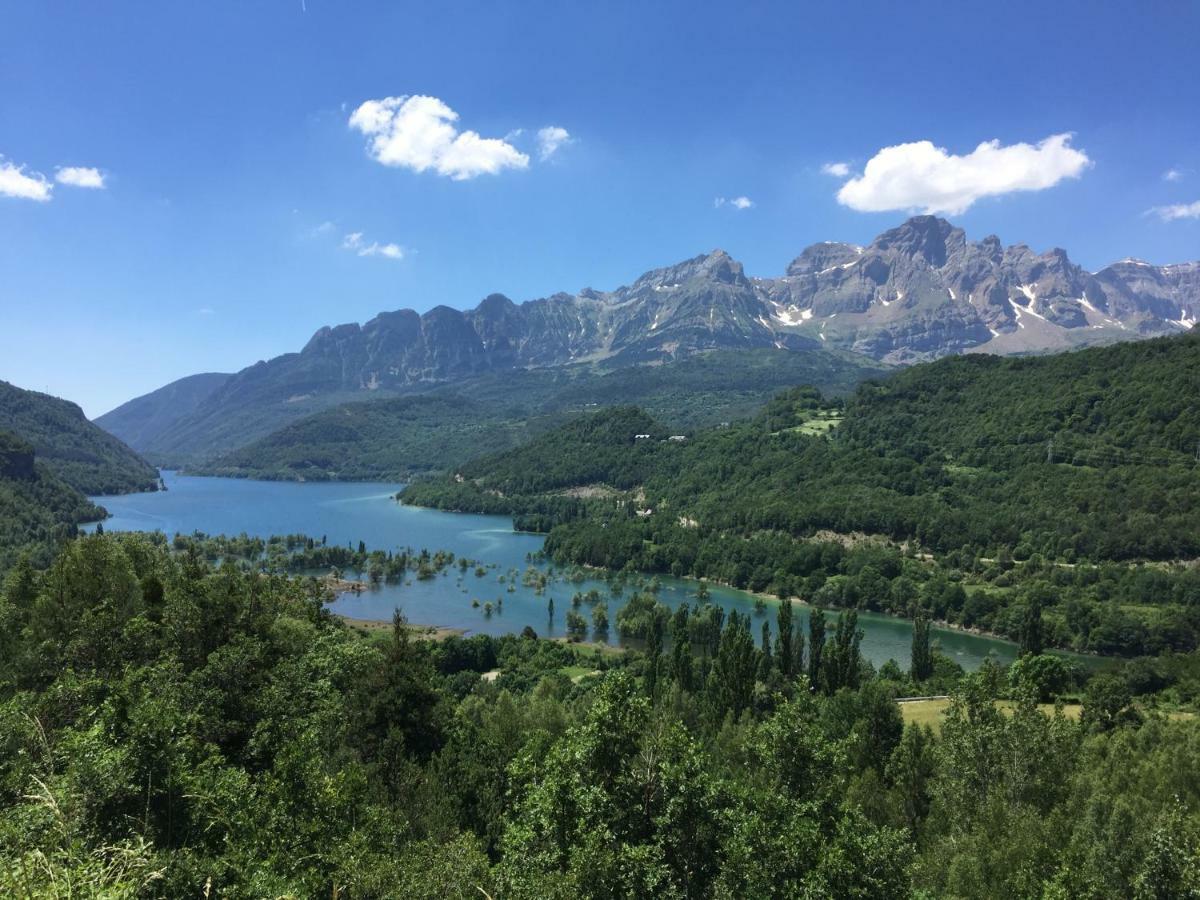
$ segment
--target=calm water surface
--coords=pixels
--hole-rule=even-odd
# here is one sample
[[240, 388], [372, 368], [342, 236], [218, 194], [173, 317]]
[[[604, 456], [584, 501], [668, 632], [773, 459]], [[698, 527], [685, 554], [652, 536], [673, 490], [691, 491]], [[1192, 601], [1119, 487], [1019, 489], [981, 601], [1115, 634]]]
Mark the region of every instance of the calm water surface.
[[[514, 532], [508, 517], [467, 515], [406, 507], [392, 499], [402, 484], [374, 483], [296, 483], [182, 476], [164, 471], [167, 492], [94, 498], [111, 512], [104, 530], [161, 531], [170, 537], [177, 533], [246, 534], [265, 538], [277, 534], [300, 533], [338, 543], [364, 541], [370, 549], [445, 549], [488, 566], [482, 578], [454, 567], [432, 580], [393, 584], [342, 595], [332, 604], [333, 611], [356, 618], [389, 620], [395, 607], [401, 607], [410, 621], [496, 635], [519, 632], [528, 624], [544, 637], [562, 635], [574, 592], [597, 589], [609, 604], [609, 642], [618, 643], [614, 616], [633, 588], [616, 598], [602, 579], [571, 583], [558, 571], [540, 596], [517, 579], [512, 591], [497, 579], [513, 569], [525, 572], [528, 554], [541, 550], [542, 537]], [[887, 616], [860, 611], [859, 622], [865, 633], [861, 651], [877, 666], [891, 658], [908, 667], [912, 624]], [[934, 630], [942, 650], [968, 669], [974, 669], [991, 653], [1002, 663], [1015, 659], [1015, 647], [1011, 643], [947, 630]], [[764, 618], [774, 624], [775, 603], [768, 603], [766, 614], [754, 614], [754, 597], [733, 589], [710, 587], [710, 600], [752, 615], [756, 640]], [[695, 602], [696, 583], [662, 576], [659, 599], [673, 608], [685, 601]], [[481, 607], [484, 602], [504, 601], [489, 617]], [[590, 621], [590, 611], [586, 603], [579, 610]], [[553, 619], [547, 612], [551, 597], [555, 607]]]

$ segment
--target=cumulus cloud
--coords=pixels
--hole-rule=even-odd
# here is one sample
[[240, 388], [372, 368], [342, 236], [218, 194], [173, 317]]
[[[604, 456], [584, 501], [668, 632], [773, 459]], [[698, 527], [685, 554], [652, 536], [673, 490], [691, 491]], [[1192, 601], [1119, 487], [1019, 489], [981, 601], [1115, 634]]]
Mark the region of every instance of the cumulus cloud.
[[530, 158], [503, 139], [482, 137], [475, 131], [459, 131], [455, 124], [459, 118], [458, 114], [438, 98], [426, 96], [400, 96], [365, 101], [351, 114], [348, 124], [368, 137], [368, 154], [383, 165], [406, 168], [419, 172], [431, 170], [455, 180], [467, 180], [482, 174], [494, 174], [506, 169], [525, 169]]
[[1200, 201], [1187, 204], [1178, 204], [1155, 207], [1148, 212], [1158, 215], [1164, 222], [1182, 219], [1200, 218]]
[[52, 193], [52, 184], [40, 173], [26, 173], [25, 167], [8, 162], [0, 156], [0, 196], [5, 196], [42, 202], [50, 201]]
[[851, 172], [850, 165], [845, 162], [831, 162], [821, 165], [821, 173], [839, 178], [844, 178], [849, 176]]
[[547, 126], [539, 130], [537, 134], [539, 157], [543, 161], [548, 159], [552, 156], [563, 146], [574, 142], [567, 130], [558, 126]]
[[80, 167], [71, 166], [59, 168], [56, 173], [56, 181], [65, 185], [93, 189], [102, 189], [106, 187], [104, 175], [95, 167]]
[[839, 203], [859, 211], [870, 212], [919, 209], [927, 213], [961, 214], [981, 198], [1019, 191], [1036, 191], [1052, 187], [1067, 178], [1077, 178], [1092, 164], [1085, 152], [1070, 146], [1071, 134], [1051, 135], [1035, 145], [1024, 143], [1002, 146], [998, 140], [984, 142], [968, 155], [954, 155], [926, 140], [881, 148], [867, 164], [862, 174], [846, 182], [837, 193]]
[[1180, 169], [1176, 168], [1171, 168], [1164, 172], [1162, 176], [1163, 180], [1170, 182], [1176, 182], [1182, 180], [1184, 176], [1184, 172]]
[[720, 208], [725, 206], [729, 206], [739, 210], [745, 210], [751, 208], [755, 205], [751, 199], [745, 196], [740, 196], [730, 199], [721, 196], [714, 199], [714, 208]]
[[405, 256], [405, 250], [400, 245], [393, 243], [366, 242], [362, 232], [354, 232], [348, 234], [344, 237], [342, 245], [343, 249], [350, 250], [360, 257], [382, 257], [395, 260], [402, 260]]

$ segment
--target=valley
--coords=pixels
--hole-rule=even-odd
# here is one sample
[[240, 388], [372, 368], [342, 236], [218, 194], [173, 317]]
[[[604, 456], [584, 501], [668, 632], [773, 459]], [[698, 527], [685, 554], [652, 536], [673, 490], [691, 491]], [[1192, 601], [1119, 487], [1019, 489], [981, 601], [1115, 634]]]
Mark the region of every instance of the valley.
[[685, 3], [434, 3], [208, 0], [203, 3], [7, 3], [0, 24], [0, 900], [1200, 900], [1200, 115], [1200, 3]]
[[[393, 499], [400, 485], [384, 483], [324, 484], [265, 483], [242, 479], [188, 477], [165, 472], [167, 491], [157, 494], [94, 498], [110, 512], [105, 531], [161, 532], [170, 537], [195, 533], [240, 535], [266, 540], [275, 535], [305, 534], [332, 545], [356, 546], [364, 540], [371, 550], [392, 553], [443, 550], [470, 561], [467, 567], [450, 566], [435, 577], [371, 581], [366, 570], [342, 575], [359, 581], [361, 590], [342, 590], [328, 608], [353, 620], [390, 621], [394, 609], [402, 607], [412, 623], [447, 628], [470, 635], [519, 634], [527, 625], [544, 638], [566, 638], [566, 614], [577, 607], [572, 597], [594, 592], [603, 597], [614, 620], [624, 604], [651, 584], [650, 577], [556, 566], [541, 558], [543, 536], [513, 531], [510, 518], [441, 512], [400, 505]], [[862, 614], [864, 656], [878, 666], [893, 658], [906, 667], [911, 638], [911, 624], [893, 616]], [[941, 652], [969, 671], [988, 659], [1011, 663], [1016, 654], [1012, 643], [951, 631], [936, 632]], [[714, 585], [706, 588], [711, 602], [773, 627], [776, 603], [764, 605], [745, 592]], [[697, 582], [667, 577], [654, 578], [654, 592], [671, 609], [696, 601]], [[598, 633], [589, 627], [589, 639], [622, 647], [627, 642], [615, 625]], [[532, 569], [547, 579], [529, 579]], [[589, 613], [596, 600], [581, 607]]]

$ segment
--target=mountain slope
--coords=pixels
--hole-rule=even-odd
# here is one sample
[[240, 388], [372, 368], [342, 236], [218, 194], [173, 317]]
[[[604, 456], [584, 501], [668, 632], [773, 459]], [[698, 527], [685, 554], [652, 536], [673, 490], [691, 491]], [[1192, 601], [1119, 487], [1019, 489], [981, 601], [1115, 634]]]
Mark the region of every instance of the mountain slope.
[[[846, 405], [844, 419], [829, 440], [805, 426], [820, 417], [807, 393], [786, 394], [753, 423], [702, 433], [686, 443], [627, 439], [649, 471], [637, 487], [649, 514], [627, 524], [627, 507], [599, 501], [584, 518], [597, 528], [570, 538], [577, 561], [624, 566], [628, 558], [602, 559], [609, 548], [660, 545], [658, 560], [677, 561], [685, 572], [694, 564], [697, 542], [713, 541], [713, 554], [728, 536], [779, 533], [802, 538], [820, 530], [880, 534], [897, 541], [913, 540], [942, 555], [967, 546], [986, 556], [1039, 553], [1060, 560], [1180, 559], [1200, 557], [1200, 415], [1193, 400], [1200, 392], [1200, 339], [1197, 334], [1033, 358], [955, 357], [909, 368], [879, 382], [866, 382]], [[553, 432], [522, 448], [464, 465], [455, 478], [411, 485], [403, 496], [411, 503], [546, 517], [560, 511], [579, 519], [580, 511], [556, 501], [552, 494], [602, 481], [586, 452], [559, 451], [578, 468], [573, 474], [558, 465], [553, 486], [541, 486], [542, 446], [570, 441]], [[619, 533], [629, 527], [636, 533], [625, 542]]]
[[832, 397], [849, 394], [862, 379], [880, 374], [886, 369], [854, 355], [817, 351], [764, 350], [713, 351], [654, 366], [634, 366], [607, 372], [585, 365], [524, 370], [478, 377], [429, 394], [345, 404], [312, 415], [188, 471], [206, 474], [277, 478], [383, 480], [406, 479], [417, 473], [449, 470], [486, 450], [496, 451], [515, 446], [581, 412], [601, 406], [637, 403], [678, 431], [749, 417], [778, 390], [797, 383], [813, 384]]
[[110, 494], [154, 490], [158, 487], [158, 472], [117, 438], [87, 420], [77, 404], [48, 395], [22, 389], [0, 380], [0, 428], [14, 433], [32, 445], [41, 461], [72, 487], [86, 494]]
[[[919, 215], [877, 237], [870, 245], [820, 244], [805, 249], [779, 278], [748, 278], [739, 262], [719, 250], [644, 274], [631, 284], [605, 293], [588, 288], [519, 304], [495, 293], [465, 312], [440, 305], [421, 315], [411, 310], [382, 313], [367, 323], [321, 328], [303, 349], [241, 370], [165, 428], [147, 427], [135, 446], [158, 460], [197, 460], [234, 449], [309, 414], [351, 400], [425, 389], [491, 374], [582, 363], [602, 363], [610, 368], [678, 359], [711, 349], [789, 349], [840, 348], [892, 363], [909, 363], [972, 350], [1019, 355], [1186, 331], [1200, 316], [1200, 263], [1159, 267], [1128, 260], [1091, 275], [1058, 249], [1039, 254], [1021, 244], [1005, 247], [995, 235], [974, 243], [946, 220]], [[142, 433], [143, 425], [132, 419], [121, 426], [128, 434]]]
[[29, 552], [38, 564], [48, 562], [51, 546], [75, 532], [78, 523], [102, 518], [105, 512], [67, 484], [36, 458], [33, 446], [10, 432], [0, 430], [0, 574], [6, 571], [22, 552]]
[[205, 373], [182, 378], [159, 389], [130, 401], [95, 419], [95, 423], [133, 448], [140, 449], [152, 445], [157, 437], [176, 423], [192, 414], [198, 405], [229, 379], [232, 375], [220, 373]]

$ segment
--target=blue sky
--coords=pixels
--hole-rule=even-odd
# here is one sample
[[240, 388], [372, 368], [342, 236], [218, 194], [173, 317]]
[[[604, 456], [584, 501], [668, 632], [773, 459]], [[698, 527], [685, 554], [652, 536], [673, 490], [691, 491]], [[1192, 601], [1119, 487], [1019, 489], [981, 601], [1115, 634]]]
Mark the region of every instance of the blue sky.
[[520, 300], [587, 286], [612, 288], [651, 268], [722, 246], [758, 275], [777, 275], [805, 245], [825, 238], [865, 242], [915, 209], [939, 208], [976, 238], [991, 233], [1041, 249], [1059, 245], [1092, 270], [1126, 255], [1166, 262], [1200, 258], [1200, 82], [1195, 65], [1200, 6], [1194, 3], [829, 3], [361, 3], [308, 0], [83, 4], [31, 1], [6, 4], [0, 43], [0, 379], [77, 400], [91, 416], [185, 374], [238, 368], [301, 346], [316, 328], [402, 307], [470, 306], [494, 290]]

